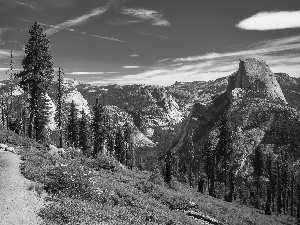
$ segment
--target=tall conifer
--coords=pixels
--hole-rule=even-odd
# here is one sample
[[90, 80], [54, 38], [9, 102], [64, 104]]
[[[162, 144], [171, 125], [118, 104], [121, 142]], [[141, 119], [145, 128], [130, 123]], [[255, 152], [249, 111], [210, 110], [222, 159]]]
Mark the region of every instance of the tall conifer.
[[81, 117], [79, 123], [79, 146], [81, 149], [84, 155], [88, 157], [89, 155], [89, 139], [88, 122], [87, 117], [83, 109], [82, 109], [81, 113]]
[[25, 57], [22, 62], [23, 67], [23, 71], [16, 75], [16, 77], [21, 79], [19, 84], [22, 89], [29, 94], [29, 137], [32, 138], [33, 136], [34, 121], [38, 115], [38, 111], [42, 109], [40, 107], [47, 104], [39, 104], [41, 98], [46, 92], [49, 88], [52, 82], [53, 78], [52, 74], [53, 72], [53, 66], [51, 53], [50, 48], [50, 42], [39, 23], [36, 21], [29, 31], [30, 35], [29, 41], [25, 47]]
[[70, 147], [78, 148], [78, 136], [79, 135], [78, 130], [78, 112], [75, 105], [74, 101], [72, 101], [70, 107], [70, 111], [68, 117], [68, 125], [67, 129], [68, 135], [68, 142]]
[[93, 158], [96, 158], [99, 152], [101, 151], [106, 138], [106, 134], [105, 121], [104, 109], [103, 105], [98, 102], [98, 98], [96, 101], [96, 103], [93, 108], [93, 118], [92, 125], [93, 141], [94, 149], [93, 147], [93, 152], [92, 154]]

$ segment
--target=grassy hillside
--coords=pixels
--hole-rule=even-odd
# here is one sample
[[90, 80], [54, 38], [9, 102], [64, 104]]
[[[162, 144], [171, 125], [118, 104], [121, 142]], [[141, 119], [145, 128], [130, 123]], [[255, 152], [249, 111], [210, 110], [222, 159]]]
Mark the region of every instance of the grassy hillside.
[[[192, 216], [187, 216], [188, 212], [194, 214], [205, 214], [205, 218], [214, 218], [221, 224], [294, 224], [295, 220], [285, 216], [265, 216], [263, 212], [237, 203], [228, 203], [197, 192], [175, 181], [170, 185], [165, 184], [161, 176], [156, 173], [126, 169], [113, 159], [105, 156], [97, 159], [88, 159], [81, 155], [69, 154], [62, 158], [57, 156], [51, 156], [44, 147], [10, 132], [1, 130], [0, 137], [6, 137], [2, 141], [8, 140], [11, 144], [24, 146], [20, 153], [24, 161], [21, 168], [24, 176], [39, 183], [48, 194], [48, 203], [40, 213], [46, 224], [204, 224], [203, 220], [196, 219]], [[28, 147], [33, 145], [37, 147]]]

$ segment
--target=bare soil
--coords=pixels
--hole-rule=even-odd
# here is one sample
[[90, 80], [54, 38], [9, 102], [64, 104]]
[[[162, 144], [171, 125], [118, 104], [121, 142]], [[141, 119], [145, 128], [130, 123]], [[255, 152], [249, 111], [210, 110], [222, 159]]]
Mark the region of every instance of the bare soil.
[[39, 195], [36, 191], [32, 190], [30, 192], [30, 186], [33, 186], [33, 182], [29, 180], [22, 176], [19, 166], [20, 166], [21, 160], [19, 155], [13, 153], [0, 150], [0, 225], [35, 225], [42, 224], [42, 219], [38, 215], [39, 210], [43, 207], [44, 203], [43, 197]]

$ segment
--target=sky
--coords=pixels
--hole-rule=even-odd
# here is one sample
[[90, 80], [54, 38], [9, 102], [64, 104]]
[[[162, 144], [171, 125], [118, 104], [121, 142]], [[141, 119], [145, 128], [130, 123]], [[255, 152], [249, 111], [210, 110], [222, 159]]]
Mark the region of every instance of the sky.
[[62, 67], [66, 78], [74, 78], [80, 82], [99, 86], [115, 84], [123, 85], [132, 84], [170, 85], [176, 82], [206, 81], [230, 75], [238, 69], [239, 59], [250, 57], [259, 57], [266, 61], [273, 72], [283, 72], [295, 77], [300, 77], [300, 0], [140, 0], [0, 0], [0, 80], [7, 79], [10, 60], [10, 53], [12, 49], [16, 71], [22, 70], [22, 60], [25, 55], [24, 50], [29, 38], [29, 30], [36, 20], [40, 23], [50, 41], [53, 60], [56, 76], [58, 67]]

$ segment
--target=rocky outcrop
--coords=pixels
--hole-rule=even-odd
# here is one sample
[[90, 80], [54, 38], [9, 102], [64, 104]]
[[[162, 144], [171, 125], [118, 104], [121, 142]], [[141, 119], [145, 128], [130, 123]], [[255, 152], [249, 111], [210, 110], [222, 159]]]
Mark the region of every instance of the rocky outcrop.
[[256, 58], [248, 58], [246, 59], [240, 60], [239, 66], [239, 70], [235, 73], [229, 77], [228, 83], [227, 92], [230, 95], [233, 90], [237, 88], [244, 90], [247, 94], [251, 94], [251, 97], [256, 98], [269, 99], [267, 100], [277, 101], [281, 103], [287, 103], [279, 84], [278, 83], [274, 74], [268, 66], [264, 60]]

